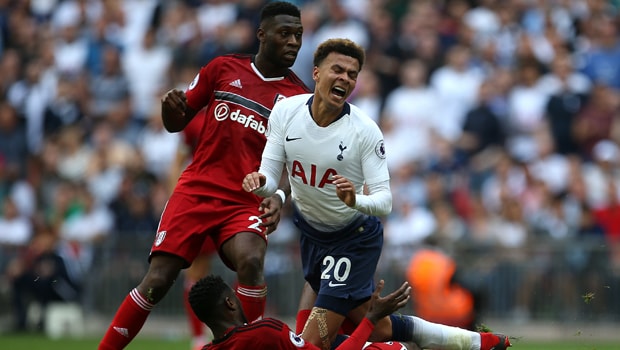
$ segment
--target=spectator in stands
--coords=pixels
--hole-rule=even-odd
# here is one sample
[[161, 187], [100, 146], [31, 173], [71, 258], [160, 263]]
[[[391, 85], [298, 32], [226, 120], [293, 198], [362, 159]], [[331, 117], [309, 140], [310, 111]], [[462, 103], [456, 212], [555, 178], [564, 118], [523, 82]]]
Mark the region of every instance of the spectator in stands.
[[138, 150], [116, 133], [108, 119], [104, 119], [97, 122], [93, 127], [89, 140], [93, 152], [88, 163], [85, 176], [85, 181], [89, 189], [97, 202], [107, 204], [115, 200], [119, 195], [119, 190], [127, 169], [131, 164], [135, 164], [140, 159]]
[[460, 152], [464, 153], [465, 160], [473, 171], [479, 171], [489, 164], [489, 158], [493, 158], [493, 154], [499, 149], [503, 148], [505, 143], [505, 132], [503, 124], [499, 117], [492, 108], [491, 104], [496, 94], [496, 86], [493, 80], [487, 79], [479, 87], [477, 99], [477, 105], [468, 111], [465, 116], [462, 128], [462, 132], [456, 143], [456, 146]]
[[45, 66], [41, 59], [34, 59], [25, 63], [25, 74], [17, 81], [10, 86], [6, 96], [7, 100], [25, 120], [26, 130], [26, 137], [29, 152], [34, 153], [40, 153], [43, 142], [43, 114], [45, 107], [56, 88], [54, 77], [45, 78], [44, 73]]
[[56, 165], [56, 169], [59, 175], [67, 180], [79, 182], [85, 180], [88, 165], [93, 154], [92, 149], [85, 141], [86, 139], [84, 130], [74, 124], [73, 126], [63, 128], [58, 138], [59, 154]]
[[618, 127], [619, 123], [616, 117], [620, 107], [620, 95], [618, 91], [606, 85], [597, 84], [593, 86], [590, 96], [583, 107], [577, 114], [572, 128], [574, 140], [577, 144], [580, 154], [585, 161], [590, 160], [593, 156], [593, 149], [599, 141], [614, 138], [612, 132]]
[[[0, 96], [6, 97], [7, 92], [10, 86], [21, 78], [23, 63], [21, 59], [17, 50], [13, 48], [0, 51]], [[0, 42], [2, 41], [0, 38]]]
[[589, 49], [582, 57], [584, 61], [582, 71], [596, 84], [605, 85], [617, 90], [620, 90], [620, 67], [617, 63], [620, 59], [620, 42], [618, 38], [618, 25], [613, 17], [607, 13], [591, 17], [591, 21], [589, 24], [593, 26], [593, 30]]
[[156, 106], [149, 114], [147, 123], [138, 137], [137, 146], [145, 163], [146, 170], [154, 175], [161, 181], [167, 181], [167, 176], [176, 155], [181, 136], [180, 134], [168, 132], [164, 127], [161, 115], [161, 106]]
[[428, 66], [421, 60], [414, 59], [402, 62], [399, 74], [401, 85], [387, 95], [383, 117], [380, 125], [384, 133], [386, 144], [391, 149], [391, 154], [388, 160], [390, 171], [410, 161], [422, 161], [427, 156], [432, 144], [433, 135], [436, 131], [437, 125], [443, 121], [443, 115], [440, 119], [438, 112], [440, 97], [436, 90], [428, 85]]
[[132, 113], [137, 120], [144, 124], [149, 116], [153, 106], [157, 104], [159, 95], [163, 92], [164, 87], [170, 85], [167, 83], [172, 57], [171, 49], [160, 44], [157, 38], [157, 32], [156, 28], [149, 28], [145, 34], [139, 45], [128, 47], [123, 56], [122, 63], [123, 71], [129, 82], [129, 89], [132, 100]]
[[89, 76], [89, 87], [88, 113], [92, 119], [97, 120], [102, 118], [111, 113], [117, 103], [125, 102], [129, 95], [129, 82], [121, 67], [121, 52], [119, 48], [108, 43], [101, 48], [101, 70], [93, 71]]
[[[59, 301], [67, 302], [80, 300], [83, 287], [82, 283], [83, 271], [77, 269], [67, 249], [60, 244], [52, 231], [42, 228], [32, 239], [25, 250], [10, 263], [5, 273], [11, 282], [12, 306], [15, 319], [15, 331], [28, 331], [27, 309], [30, 303], [35, 302], [44, 309], [50, 302]], [[34, 320], [38, 330], [42, 330], [44, 318]]]
[[83, 97], [81, 92], [83, 85], [80, 78], [64, 74], [59, 76], [56, 89], [56, 95], [50, 99], [43, 112], [43, 130], [45, 138], [56, 137], [65, 128], [72, 126], [83, 126], [79, 124], [83, 121], [85, 115], [83, 108]]
[[88, 42], [81, 32], [81, 14], [77, 11], [59, 11], [55, 21], [54, 34], [54, 45], [55, 67], [60, 73], [72, 75], [79, 75], [85, 66], [88, 50]]
[[87, 271], [91, 268], [95, 253], [95, 248], [111, 231], [114, 223], [112, 214], [105, 205], [96, 202], [93, 196], [85, 186], [77, 185], [75, 189], [76, 196], [75, 198], [77, 207], [75, 211], [64, 219], [59, 229], [60, 239], [69, 243], [75, 256], [76, 263], [80, 265], [83, 270]]
[[472, 64], [472, 52], [471, 48], [461, 45], [456, 45], [447, 50], [446, 56], [446, 63], [431, 74], [430, 79], [430, 86], [435, 89], [438, 96], [438, 104], [435, 112], [438, 117], [438, 122], [436, 131], [441, 137], [451, 141], [457, 140], [460, 135], [462, 123], [466, 113], [476, 104], [476, 100], [479, 87], [484, 79], [483, 72]]
[[508, 98], [508, 122], [509, 130], [507, 144], [510, 153], [515, 157], [521, 160], [531, 161], [537, 156], [536, 151], [536, 134], [541, 131], [544, 126], [544, 118], [547, 102], [549, 97], [539, 85], [538, 82], [541, 76], [541, 66], [537, 61], [530, 59], [525, 59], [518, 63], [516, 80], [516, 84], [512, 89]]
[[9, 246], [18, 247], [26, 245], [32, 236], [33, 230], [32, 224], [28, 217], [21, 215], [15, 202], [11, 197], [6, 197], [2, 202], [2, 209], [0, 217], [0, 246]]
[[6, 101], [0, 99], [0, 162], [2, 162], [3, 174], [1, 177], [21, 177], [25, 176], [26, 166], [26, 161], [29, 152], [26, 135], [26, 130], [23, 121], [19, 116], [15, 108]]
[[144, 121], [140, 121], [135, 118], [132, 109], [132, 98], [125, 98], [114, 103], [108, 112], [102, 119], [110, 125], [115, 139], [132, 146], [137, 151], [137, 143], [140, 135], [143, 131], [144, 125]]
[[364, 48], [369, 47], [369, 37], [368, 30], [364, 23], [347, 11], [347, 9], [341, 1], [329, 1], [325, 3], [326, 8], [324, 14], [326, 17], [321, 25], [315, 33], [313, 42], [303, 44], [309, 46], [314, 51], [319, 44], [330, 38], [347, 38], [357, 43]]
[[561, 154], [576, 154], [580, 151], [573, 135], [573, 126], [576, 115], [581, 111], [585, 104], [591, 88], [591, 81], [584, 75], [575, 71], [571, 56], [568, 52], [558, 53], [555, 58], [551, 66], [551, 72], [542, 76], [539, 82], [542, 89], [549, 93], [550, 97], [546, 105], [546, 117], [547, 127], [554, 142], [554, 148]]
[[378, 76], [373, 70], [364, 70], [359, 73], [356, 89], [353, 93], [351, 98], [351, 102], [359, 107], [363, 110], [379, 125], [381, 121], [384, 103], [383, 97], [381, 95], [382, 90]]

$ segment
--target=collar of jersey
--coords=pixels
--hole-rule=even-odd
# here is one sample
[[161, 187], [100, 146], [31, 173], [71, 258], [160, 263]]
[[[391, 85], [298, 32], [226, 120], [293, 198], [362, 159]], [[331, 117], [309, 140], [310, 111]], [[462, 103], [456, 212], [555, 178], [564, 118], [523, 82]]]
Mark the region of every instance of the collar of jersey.
[[[350, 114], [350, 107], [349, 103], [345, 101], [343, 108], [341, 112], [338, 116], [332, 123], [338, 120], [344, 116], [348, 114]], [[314, 98], [314, 94], [312, 95], [311, 95], [306, 104], [308, 107], [309, 112], [312, 118], [313, 116], [311, 106]]]

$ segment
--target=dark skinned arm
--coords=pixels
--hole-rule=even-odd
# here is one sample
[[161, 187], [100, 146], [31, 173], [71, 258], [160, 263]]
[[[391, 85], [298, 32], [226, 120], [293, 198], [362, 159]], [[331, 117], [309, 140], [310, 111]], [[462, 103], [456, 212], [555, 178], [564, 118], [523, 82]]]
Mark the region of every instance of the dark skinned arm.
[[161, 101], [161, 111], [163, 124], [167, 131], [174, 133], [183, 130], [188, 123], [193, 119], [197, 112], [187, 105], [187, 99], [184, 91], [176, 89], [172, 89], [164, 95]]

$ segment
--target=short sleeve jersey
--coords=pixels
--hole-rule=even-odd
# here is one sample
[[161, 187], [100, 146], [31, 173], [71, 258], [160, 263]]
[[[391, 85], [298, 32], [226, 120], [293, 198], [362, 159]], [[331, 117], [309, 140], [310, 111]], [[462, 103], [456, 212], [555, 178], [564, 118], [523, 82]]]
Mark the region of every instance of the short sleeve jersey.
[[346, 103], [339, 118], [326, 127], [318, 126], [312, 117], [310, 110], [313, 94], [304, 94], [288, 98], [280, 102], [274, 109], [269, 122], [268, 142], [263, 154], [264, 158], [286, 163], [294, 202], [301, 215], [316, 229], [327, 231], [335, 231], [341, 229], [355, 219], [361, 213], [356, 209], [350, 208], [336, 196], [334, 186], [331, 182], [333, 175], [339, 174], [352, 181], [358, 193], [362, 193], [364, 184], [374, 184], [389, 180], [389, 176], [382, 132], [374, 121], [356, 106]]
[[275, 103], [284, 98], [309, 91], [305, 85], [291, 70], [285, 77], [265, 78], [253, 64], [253, 55], [225, 55], [216, 58], [202, 68], [186, 90], [187, 104], [193, 109], [199, 111], [195, 117], [203, 120], [192, 120], [201, 127], [195, 147], [193, 160], [180, 177], [175, 191], [200, 196], [205, 196], [230, 202], [253, 205], [261, 199], [242, 190], [241, 185], [244, 175], [258, 170], [263, 149], [265, 145], [268, 119]]

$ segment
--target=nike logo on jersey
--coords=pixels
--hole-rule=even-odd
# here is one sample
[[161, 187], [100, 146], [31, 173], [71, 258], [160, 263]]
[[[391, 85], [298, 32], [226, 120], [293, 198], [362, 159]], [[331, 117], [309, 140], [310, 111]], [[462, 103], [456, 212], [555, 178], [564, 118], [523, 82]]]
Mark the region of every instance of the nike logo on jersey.
[[285, 139], [287, 142], [301, 139], [301, 137], [291, 138], [287, 136], [286, 137]]
[[236, 87], [240, 89], [242, 89], [242, 85], [240, 79], [237, 79], [228, 84], [231, 86]]
[[332, 281], [331, 280], [328, 284], [330, 288], [331, 287], [346, 286], [346, 283], [335, 283]]

